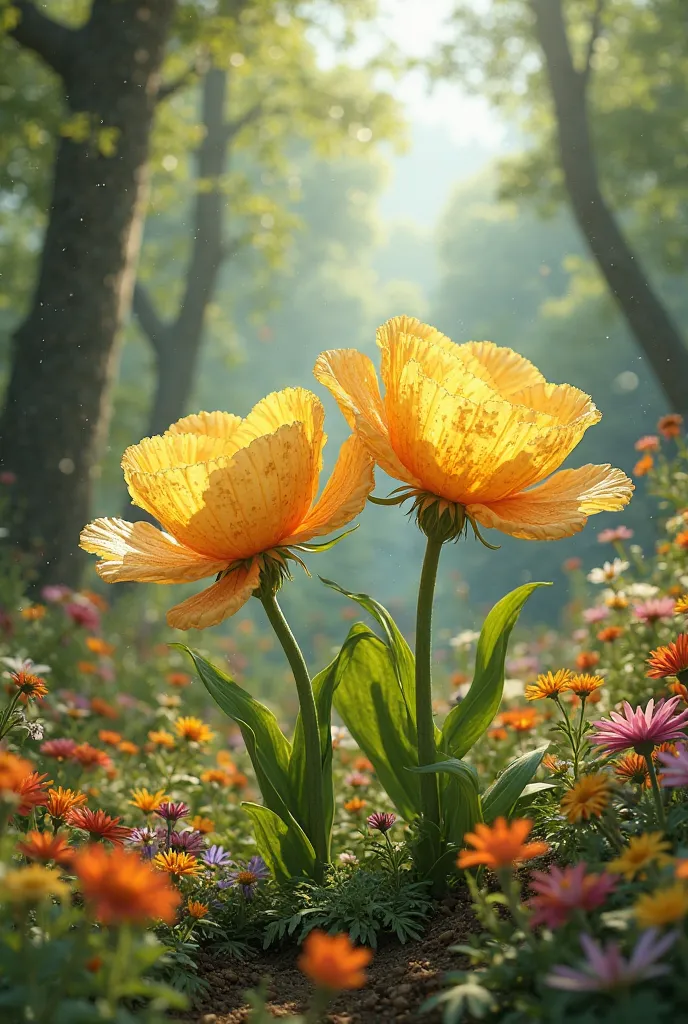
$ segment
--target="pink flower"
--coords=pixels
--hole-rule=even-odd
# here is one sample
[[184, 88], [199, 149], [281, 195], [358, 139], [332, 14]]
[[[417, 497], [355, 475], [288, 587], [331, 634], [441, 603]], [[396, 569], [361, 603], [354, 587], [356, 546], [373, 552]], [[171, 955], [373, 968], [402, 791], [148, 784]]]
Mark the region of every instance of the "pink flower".
[[631, 539], [634, 535], [632, 530], [621, 524], [620, 526], [603, 530], [598, 535], [598, 543], [613, 543]]
[[659, 938], [659, 929], [651, 928], [642, 933], [629, 959], [623, 958], [617, 942], [607, 943], [604, 947], [586, 934], [581, 935], [581, 942], [586, 958], [580, 970], [561, 965], [555, 966], [545, 978], [545, 982], [549, 987], [572, 992], [603, 992], [627, 987], [635, 983], [669, 973], [669, 966], [655, 963], [675, 942], [679, 932], [675, 930]]
[[41, 593], [43, 600], [49, 603], [56, 603], [61, 601], [72, 593], [71, 589], [65, 585], [57, 584], [55, 585], [47, 585], [42, 588]]
[[41, 754], [47, 757], [53, 757], [59, 760], [65, 760], [70, 758], [77, 744], [72, 738], [59, 738], [57, 739], [49, 740], [41, 744], [40, 749]]
[[661, 619], [670, 618], [674, 615], [675, 609], [675, 602], [673, 598], [669, 597], [662, 597], [649, 599], [634, 606], [634, 614], [637, 619], [646, 623], [652, 624]]
[[367, 822], [370, 828], [377, 830], [384, 834], [392, 828], [396, 820], [396, 814], [385, 812], [375, 812], [367, 818]]
[[537, 894], [527, 902], [533, 912], [531, 923], [533, 927], [543, 924], [552, 929], [560, 927], [567, 921], [573, 911], [579, 909], [587, 911], [594, 909], [603, 904], [609, 893], [614, 889], [617, 880], [609, 874], [586, 874], [587, 864], [583, 862], [562, 869], [554, 866], [547, 872], [533, 872], [531, 879], [532, 888]]
[[0, 484], [8, 486], [16, 483], [17, 477], [15, 473], [11, 471], [2, 471], [0, 474]]
[[657, 758], [662, 766], [662, 771], [659, 784], [666, 788], [683, 787], [688, 786], [688, 752], [683, 745], [678, 745], [676, 755], [670, 751], [658, 753]]
[[97, 609], [88, 601], [72, 601], [64, 605], [64, 611], [72, 620], [76, 624], [82, 626], [86, 629], [91, 632], [97, 631], [100, 627], [100, 615]]
[[602, 621], [608, 616], [609, 612], [606, 606], [596, 606], [583, 610], [582, 616], [585, 622], [591, 624], [597, 623]]
[[346, 785], [356, 788], [361, 788], [366, 787], [371, 784], [371, 778], [364, 773], [356, 771], [347, 775], [344, 780]]
[[662, 743], [685, 738], [684, 731], [688, 721], [688, 710], [674, 714], [677, 705], [680, 701], [680, 697], [674, 697], [668, 700], [661, 699], [655, 707], [654, 698], [650, 699], [645, 709], [639, 707], [634, 710], [627, 701], [623, 701], [623, 715], [612, 710], [609, 719], [602, 719], [592, 722], [596, 734], [590, 737], [590, 742], [603, 748], [609, 753], [618, 753], [632, 747], [640, 754], [645, 755], [649, 754], [653, 747]]

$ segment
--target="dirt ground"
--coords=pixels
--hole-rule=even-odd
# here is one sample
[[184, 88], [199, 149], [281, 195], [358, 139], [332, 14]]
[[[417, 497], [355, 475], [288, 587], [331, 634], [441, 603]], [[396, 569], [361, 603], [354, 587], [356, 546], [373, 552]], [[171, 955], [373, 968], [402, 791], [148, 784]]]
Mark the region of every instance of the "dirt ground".
[[[333, 1024], [399, 1024], [421, 1020], [427, 1024], [439, 1024], [440, 1014], [436, 1011], [421, 1015], [418, 1011], [425, 999], [439, 989], [445, 972], [462, 966], [460, 955], [449, 952], [449, 947], [463, 941], [476, 927], [466, 889], [450, 894], [437, 906], [426, 933], [420, 941], [401, 945], [390, 939], [381, 944], [368, 971], [369, 981], [364, 989], [341, 994], [333, 1003], [326, 1019]], [[200, 1005], [181, 1019], [190, 1024], [242, 1024], [247, 1020], [248, 1010], [242, 992], [269, 978], [270, 1008], [277, 1019], [307, 1008], [309, 984], [296, 967], [297, 949], [290, 947], [281, 951], [265, 953], [247, 962], [222, 962], [206, 957], [201, 964], [201, 974], [210, 985], [210, 992]]]

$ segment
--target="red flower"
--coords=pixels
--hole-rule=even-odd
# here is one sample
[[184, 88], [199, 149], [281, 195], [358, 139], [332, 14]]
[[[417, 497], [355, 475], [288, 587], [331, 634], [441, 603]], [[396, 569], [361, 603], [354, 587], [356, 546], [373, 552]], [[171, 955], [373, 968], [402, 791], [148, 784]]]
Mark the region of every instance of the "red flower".
[[29, 859], [46, 863], [51, 861], [64, 866], [68, 865], [71, 861], [74, 851], [67, 843], [64, 836], [46, 832], [30, 831], [17, 846], [18, 850]]
[[88, 743], [83, 743], [78, 745], [73, 749], [71, 757], [87, 769], [97, 767], [102, 767], [106, 769], [112, 767], [112, 760], [105, 752], [94, 747]]
[[110, 841], [114, 845], [119, 846], [123, 845], [123, 841], [129, 837], [131, 830], [118, 824], [122, 818], [118, 817], [113, 818], [101, 810], [93, 811], [87, 808], [79, 807], [70, 811], [66, 817], [66, 823], [89, 833], [92, 840], [103, 839]]
[[40, 745], [40, 751], [44, 756], [56, 758], [59, 761], [70, 759], [77, 745], [74, 739], [65, 737], [46, 741]]
[[35, 771], [22, 779], [14, 789], [19, 799], [19, 805], [16, 812], [21, 815], [28, 815], [34, 806], [45, 805], [48, 795], [43, 786], [51, 786], [52, 780], [46, 781], [47, 773], [40, 775]]

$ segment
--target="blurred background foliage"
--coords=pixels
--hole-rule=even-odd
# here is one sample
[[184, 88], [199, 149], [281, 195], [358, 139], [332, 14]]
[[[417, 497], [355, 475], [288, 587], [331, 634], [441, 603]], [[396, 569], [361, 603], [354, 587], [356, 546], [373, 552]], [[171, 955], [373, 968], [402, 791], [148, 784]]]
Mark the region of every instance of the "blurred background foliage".
[[[569, 382], [592, 394], [605, 416], [572, 456], [572, 465], [608, 461], [630, 471], [636, 459], [632, 444], [667, 410], [661, 391], [615, 306], [570, 214], [557, 158], [551, 102], [526, 0], [438, 3], [437, 34], [422, 54], [411, 54], [385, 33], [395, 12], [383, 2], [381, 23], [371, 3], [294, 4], [250, 0], [239, 19], [223, 19], [219, 10], [187, 0], [179, 9], [164, 71], [171, 92], [156, 115], [150, 166], [150, 197], [137, 277], [161, 323], [177, 318], [194, 249], [194, 211], [199, 196], [212, 189], [222, 196], [223, 248], [213, 292], [207, 299], [197, 371], [191, 385], [187, 410], [220, 408], [244, 414], [264, 393], [293, 384], [316, 388], [310, 369], [323, 348], [357, 347], [374, 356], [376, 325], [403, 311], [435, 325], [455, 340], [491, 339], [532, 359], [549, 380]], [[688, 47], [685, 0], [571, 0], [565, 5], [573, 51], [584, 59], [598, 5], [604, 22], [590, 52], [589, 110], [603, 188], [671, 314], [684, 333], [688, 325], [685, 260], [688, 237], [687, 121]], [[11, 334], [28, 306], [46, 217], [55, 139], [80, 130], [78, 118], [66, 111], [55, 75], [7, 34], [0, 34], [0, 370], [8, 376]], [[596, 534], [613, 520], [599, 516], [582, 535], [566, 543], [533, 544], [504, 538], [499, 553], [468, 541], [446, 551], [439, 593], [438, 621], [445, 632], [471, 625], [505, 591], [531, 579], [553, 579], [559, 585], [529, 607], [530, 618], [554, 622], [568, 597], [561, 562], [574, 554], [599, 562]], [[410, 629], [422, 539], [399, 510], [369, 507], [356, 534], [331, 552], [310, 558], [311, 569], [352, 589], [370, 591]], [[126, 498], [118, 463], [124, 448], [147, 433], [157, 374], [156, 354], [139, 316], [127, 317], [111, 419], [95, 492], [95, 514], [120, 515]], [[404, 99], [404, 81], [425, 75], [442, 89], [486, 97], [482, 116], [499, 127], [496, 140], [448, 131], [450, 121], [424, 120]], [[213, 66], [225, 75], [224, 116], [233, 126], [221, 175], [209, 181], [199, 177], [196, 151], [208, 133], [201, 120], [204, 80]], [[285, 608], [302, 612], [311, 635], [332, 627], [342, 603], [315, 580], [300, 579], [285, 591]], [[654, 507], [638, 497], [623, 518], [641, 541], [651, 533]], [[52, 0], [43, 6], [52, 18], [79, 25], [89, 5], [71, 0]], [[328, 410], [328, 468], [345, 434], [345, 424], [327, 396], [322, 396]], [[3, 1], [0, 16], [11, 29], [11, 5]], [[379, 474], [378, 494], [393, 487]], [[467, 108], [457, 100], [457, 121]]]

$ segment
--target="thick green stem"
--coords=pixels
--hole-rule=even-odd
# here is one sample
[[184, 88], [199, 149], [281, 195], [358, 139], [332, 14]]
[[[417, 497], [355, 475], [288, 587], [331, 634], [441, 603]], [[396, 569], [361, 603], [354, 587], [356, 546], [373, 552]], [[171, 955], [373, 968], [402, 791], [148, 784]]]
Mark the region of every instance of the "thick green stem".
[[[416, 627], [416, 717], [419, 765], [435, 764], [436, 754], [435, 729], [432, 704], [432, 678], [431, 665], [432, 643], [432, 617], [434, 594], [438, 567], [443, 541], [429, 536], [422, 569], [418, 597]], [[421, 809], [424, 820], [429, 827], [428, 836], [436, 860], [439, 855], [439, 842], [441, 829], [438, 778], [437, 774], [420, 774]]]
[[645, 759], [647, 766], [657, 813], [658, 824], [663, 830], [666, 825], [666, 820], [662, 796], [657, 777], [657, 775], [652, 756], [652, 752], [644, 754]]
[[319, 725], [317, 711], [311, 682], [305, 659], [274, 595], [268, 592], [260, 595], [261, 603], [284, 651], [294, 676], [299, 702], [304, 739], [309, 812], [308, 835], [314, 848], [316, 859], [316, 881], [322, 881], [324, 868], [328, 861], [328, 839], [325, 826], [323, 772]]

